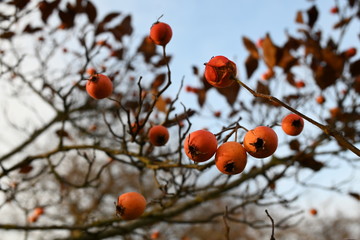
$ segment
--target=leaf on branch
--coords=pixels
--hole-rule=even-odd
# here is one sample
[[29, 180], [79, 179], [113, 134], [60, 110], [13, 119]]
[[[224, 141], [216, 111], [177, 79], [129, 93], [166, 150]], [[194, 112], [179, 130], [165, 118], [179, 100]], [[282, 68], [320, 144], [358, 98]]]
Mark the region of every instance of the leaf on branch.
[[294, 139], [290, 141], [289, 144], [289, 148], [292, 150], [296, 151], [300, 151], [300, 147], [301, 145], [299, 141], [295, 139]]
[[360, 75], [360, 59], [359, 59], [355, 61], [350, 64], [350, 72], [352, 77], [354, 77]]
[[167, 104], [165, 100], [161, 95], [157, 100], [155, 106], [160, 112], [162, 112], [166, 113], [167, 109]]
[[162, 74], [157, 75], [153, 81], [151, 85], [151, 88], [155, 90], [156, 90], [164, 83], [166, 78], [166, 74], [162, 73]]
[[278, 61], [278, 47], [274, 45], [268, 33], [265, 38], [264, 37], [262, 46], [263, 50], [263, 55], [264, 61], [268, 67], [272, 69], [277, 63]]
[[247, 74], [247, 78], [249, 79], [257, 68], [258, 66], [258, 59], [253, 57], [253, 55], [249, 55], [246, 60], [245, 63], [246, 70]]
[[105, 25], [108, 23], [121, 14], [118, 12], [113, 12], [108, 14], [103, 18], [103, 20], [98, 23], [95, 33], [95, 35], [97, 35], [104, 32], [105, 30], [106, 32]]
[[325, 48], [326, 49], [322, 49], [322, 53], [323, 59], [328, 65], [332, 67], [336, 74], [336, 77], [340, 77], [342, 74], [344, 66], [345, 60], [344, 56], [336, 54], [335, 52], [329, 49]]
[[120, 60], [124, 58], [123, 57], [124, 49], [122, 48], [114, 50], [112, 50], [111, 55], [112, 56], [113, 56]]
[[271, 94], [270, 89], [268, 85], [264, 84], [260, 81], [259, 80], [257, 86], [256, 90], [257, 92], [262, 94], [269, 95]]
[[296, 15], [295, 21], [296, 23], [303, 24], [304, 22], [303, 18], [302, 11], [298, 11]]
[[308, 20], [308, 21], [307, 25], [311, 28], [313, 28], [314, 25], [317, 20], [319, 14], [317, 9], [315, 5], [313, 6], [307, 10]]
[[340, 21], [335, 24], [334, 23], [333, 29], [337, 29], [346, 25], [350, 23], [349, 22], [353, 19], [350, 17], [342, 19]]
[[348, 0], [348, 3], [350, 7], [354, 7], [355, 3], [356, 0]]
[[88, 0], [85, 8], [85, 11], [87, 15], [90, 22], [93, 23], [95, 22], [97, 16], [97, 12], [96, 8], [93, 4], [93, 3], [89, 1]]
[[332, 85], [336, 82], [337, 78], [336, 73], [332, 67], [327, 64], [324, 66], [322, 66], [318, 65], [315, 70], [315, 80], [318, 86], [323, 90]]
[[33, 166], [29, 164], [25, 164], [27, 165], [23, 165], [21, 168], [20, 166], [19, 173], [24, 174], [26, 174], [32, 171], [33, 170]]
[[282, 49], [278, 49], [279, 55], [281, 55], [280, 59], [277, 65], [283, 69], [284, 73], [290, 72], [288, 71], [294, 66], [298, 64], [298, 59], [296, 58], [291, 54], [289, 49], [284, 48]]
[[137, 52], [141, 53], [144, 56], [146, 64], [147, 63], [149, 63], [152, 57], [156, 55], [156, 45], [148, 38], [150, 37], [144, 37], [143, 41], [142, 42], [138, 48]]
[[197, 68], [194, 64], [192, 67], [193, 73], [194, 75], [198, 75], [199, 73], [199, 71], [198, 66]]
[[320, 169], [325, 166], [324, 165], [322, 162], [315, 160], [313, 155], [307, 154], [306, 154], [298, 157], [298, 161], [301, 167], [312, 169], [313, 171], [317, 171], [322, 170]]
[[204, 104], [206, 100], [206, 89], [199, 89], [197, 92], [198, 99], [198, 103], [201, 108]]
[[41, 27], [33, 27], [29, 24], [27, 24], [23, 31], [24, 32], [29, 33], [33, 33], [39, 31], [43, 30], [42, 29]]
[[41, 14], [41, 18], [44, 23], [47, 23], [47, 20], [49, 17], [58, 6], [60, 2], [60, 0], [56, 0], [52, 2], [43, 1], [39, 2], [38, 6], [40, 10]]
[[258, 49], [254, 43], [248, 38], [244, 36], [244, 37], [242, 38], [244, 45], [249, 52], [252, 57], [256, 59], [259, 59], [259, 54]]
[[12, 38], [15, 34], [15, 33], [11, 31], [6, 31], [8, 32], [4, 32], [0, 34], [0, 38], [3, 39], [8, 39]]
[[287, 72], [286, 79], [290, 85], [295, 86], [296, 86], [295, 79], [295, 77], [293, 73], [289, 72]]
[[163, 57], [157, 62], [153, 64], [155, 67], [160, 67], [164, 66], [168, 63], [170, 62], [172, 57], [170, 56], [166, 56], [166, 59], [163, 58]]
[[29, 0], [14, 0], [8, 3], [9, 4], [14, 5], [15, 7], [21, 10], [22, 9], [31, 1]]
[[56, 132], [55, 132], [57, 136], [59, 136], [61, 138], [69, 138], [67, 139], [71, 140], [73, 139], [70, 134], [66, 131], [62, 129], [58, 129], [60, 130], [56, 130]]
[[117, 40], [121, 42], [123, 37], [123, 36], [127, 35], [131, 35], [133, 31], [133, 29], [131, 25], [131, 15], [127, 15], [122, 21], [122, 22], [113, 28], [109, 29], [109, 30]]
[[360, 194], [358, 193], [353, 192], [349, 192], [349, 195], [359, 201], [360, 201]]
[[76, 12], [71, 10], [64, 12], [66, 11], [59, 10], [59, 14], [58, 14], [60, 19], [62, 23], [64, 28], [66, 29], [71, 28], [74, 26], [74, 22], [76, 14]]
[[225, 88], [216, 88], [219, 93], [225, 97], [229, 105], [231, 106], [236, 102], [238, 94], [240, 89], [240, 85], [236, 83], [235, 83], [230, 86]]

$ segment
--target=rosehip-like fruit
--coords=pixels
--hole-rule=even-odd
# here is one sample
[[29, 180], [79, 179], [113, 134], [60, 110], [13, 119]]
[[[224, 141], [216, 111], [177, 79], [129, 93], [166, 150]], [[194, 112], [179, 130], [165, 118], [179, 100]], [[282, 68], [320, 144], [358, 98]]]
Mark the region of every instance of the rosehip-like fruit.
[[296, 136], [300, 134], [302, 131], [304, 127], [304, 119], [296, 114], [289, 114], [283, 118], [281, 125], [282, 128], [285, 133], [292, 136]]
[[323, 104], [326, 100], [324, 96], [320, 95], [321, 96], [316, 97], [316, 102], [319, 104]]
[[121, 216], [122, 219], [127, 220], [132, 220], [137, 218], [141, 216], [145, 210], [146, 206], [146, 201], [142, 194], [135, 192], [128, 192], [119, 196], [116, 205], [116, 211], [117, 215]]
[[166, 144], [169, 138], [169, 132], [167, 128], [161, 125], [156, 125], [158, 126], [152, 126], [154, 127], [150, 128], [148, 135], [150, 143], [154, 145], [155, 146], [162, 146]]
[[344, 52], [344, 53], [347, 58], [350, 58], [356, 55], [357, 51], [357, 49], [353, 47], [348, 49]]
[[215, 164], [219, 171], [225, 174], [232, 175], [240, 173], [243, 171], [246, 165], [247, 161], [247, 155], [246, 151], [242, 145], [240, 143], [236, 142], [226, 142], [219, 146], [219, 147], [216, 152], [215, 159]]
[[267, 157], [271, 155], [276, 151], [278, 144], [278, 139], [277, 135], [273, 129], [269, 127], [263, 126], [259, 126], [251, 130], [250, 130], [245, 134], [243, 143], [246, 150], [250, 155], [256, 158], [263, 158]]
[[184, 149], [187, 156], [192, 160], [196, 162], [203, 162], [211, 158], [215, 153], [217, 149], [217, 145], [218, 143], [216, 138], [214, 134], [206, 130], [198, 130], [189, 134], [186, 138], [184, 142]]
[[88, 80], [86, 86], [86, 90], [89, 95], [93, 98], [98, 100], [99, 99], [107, 98], [108, 97], [112, 94], [113, 90], [113, 84], [109, 77], [105, 75], [101, 74], [93, 74]]
[[219, 88], [223, 88], [231, 86], [235, 81], [235, 78], [237, 73], [237, 69], [236, 64], [227, 58], [223, 56], [216, 56], [212, 58], [211, 58], [209, 62], [205, 64], [205, 71], [204, 76], [208, 83], [215, 87]]
[[150, 34], [149, 38], [157, 45], [159, 45], [164, 46], [168, 44], [172, 37], [172, 31], [171, 27], [167, 24], [163, 22], [157, 22], [153, 24], [150, 30]]

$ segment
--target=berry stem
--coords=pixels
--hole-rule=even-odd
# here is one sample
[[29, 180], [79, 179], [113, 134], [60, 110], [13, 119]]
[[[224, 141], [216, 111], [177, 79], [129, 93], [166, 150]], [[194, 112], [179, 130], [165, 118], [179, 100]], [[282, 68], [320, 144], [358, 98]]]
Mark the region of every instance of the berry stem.
[[258, 97], [263, 98], [276, 103], [296, 114], [300, 116], [304, 119], [321, 129], [324, 133], [335, 138], [339, 144], [341, 146], [348, 149], [357, 155], [360, 156], [360, 150], [355, 146], [348, 141], [341, 133], [327, 125], [324, 125], [307, 116], [288, 105], [277, 98], [270, 95], [259, 93], [255, 91], [248, 86], [243, 82], [237, 78], [234, 78], [235, 81], [251, 93], [254, 97]]

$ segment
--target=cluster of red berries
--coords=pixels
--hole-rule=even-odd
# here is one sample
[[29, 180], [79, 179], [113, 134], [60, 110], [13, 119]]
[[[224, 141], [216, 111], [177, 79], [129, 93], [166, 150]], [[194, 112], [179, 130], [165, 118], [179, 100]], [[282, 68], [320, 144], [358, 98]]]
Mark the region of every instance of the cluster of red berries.
[[[226, 142], [219, 146], [215, 135], [207, 130], [198, 130], [191, 133], [187, 136], [184, 142], [184, 150], [187, 156], [192, 160], [196, 162], [203, 162], [208, 160], [215, 154], [215, 164], [219, 171], [225, 174], [232, 175], [240, 173], [243, 171], [247, 163], [247, 154], [248, 154], [256, 158], [265, 158], [271, 156], [276, 150], [278, 146], [278, 138], [276, 133], [272, 128], [265, 126], [259, 126], [246, 132], [243, 140], [243, 144], [234, 141]], [[289, 114], [281, 121], [281, 127], [286, 134], [293, 136], [299, 135], [302, 131], [304, 126], [304, 122], [303, 118], [295, 114]]]

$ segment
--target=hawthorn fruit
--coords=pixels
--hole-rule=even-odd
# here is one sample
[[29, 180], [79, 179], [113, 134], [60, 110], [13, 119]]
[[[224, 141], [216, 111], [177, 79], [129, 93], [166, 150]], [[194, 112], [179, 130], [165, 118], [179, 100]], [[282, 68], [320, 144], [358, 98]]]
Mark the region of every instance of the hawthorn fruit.
[[145, 210], [147, 204], [145, 199], [143, 195], [139, 193], [135, 192], [128, 192], [119, 196], [116, 205], [116, 214], [125, 220], [132, 220], [138, 218], [142, 215]]
[[236, 64], [227, 58], [223, 56], [216, 56], [212, 58], [211, 58], [209, 62], [205, 64], [205, 71], [204, 76], [208, 83], [217, 88], [223, 88], [231, 86], [235, 81], [237, 70]]
[[101, 74], [93, 74], [88, 80], [86, 86], [86, 90], [89, 95], [93, 98], [98, 100], [101, 99], [109, 97], [112, 94], [113, 90], [113, 84], [109, 77], [105, 75]]
[[185, 138], [184, 145], [184, 149], [187, 156], [192, 160], [196, 162], [203, 162], [211, 158], [215, 153], [216, 152], [218, 143], [216, 138], [214, 134], [206, 130], [198, 130], [191, 133]]
[[302, 131], [304, 127], [304, 119], [296, 114], [291, 113], [284, 117], [281, 123], [281, 126], [284, 132], [289, 135], [294, 136], [295, 136], [299, 135]]
[[168, 44], [172, 37], [172, 30], [170, 26], [167, 23], [161, 22], [158, 21], [153, 24], [150, 30], [150, 33], [149, 38], [157, 45], [165, 46]]
[[215, 162], [216, 166], [220, 172], [225, 173], [223, 174], [233, 175], [241, 173], [244, 169], [247, 163], [247, 154], [245, 149], [240, 143], [236, 142], [225, 142], [217, 149], [215, 157]]
[[278, 138], [276, 133], [272, 128], [265, 126], [259, 126], [249, 131], [245, 134], [243, 142], [244, 146], [244, 147], [248, 153], [252, 156], [256, 158], [263, 158], [267, 157], [271, 155], [276, 151], [278, 144]]
[[168, 142], [169, 138], [169, 132], [167, 128], [161, 125], [157, 125], [150, 128], [148, 135], [148, 136], [150, 143], [154, 145], [155, 146], [162, 146], [166, 144]]

